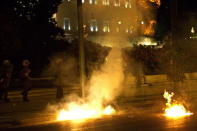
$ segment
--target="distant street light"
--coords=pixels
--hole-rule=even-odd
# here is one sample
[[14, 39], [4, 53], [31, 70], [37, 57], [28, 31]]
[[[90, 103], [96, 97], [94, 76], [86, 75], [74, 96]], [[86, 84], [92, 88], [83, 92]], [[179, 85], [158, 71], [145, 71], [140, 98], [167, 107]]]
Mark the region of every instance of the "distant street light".
[[191, 28], [191, 33], [194, 34], [195, 32], [194, 27]]

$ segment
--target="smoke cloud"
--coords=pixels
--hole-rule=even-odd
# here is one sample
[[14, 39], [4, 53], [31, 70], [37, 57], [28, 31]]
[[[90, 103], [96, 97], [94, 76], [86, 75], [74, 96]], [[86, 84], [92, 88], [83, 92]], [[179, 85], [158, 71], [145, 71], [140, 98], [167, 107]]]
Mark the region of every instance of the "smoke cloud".
[[[118, 38], [108, 35], [106, 35], [97, 39], [93, 37], [88, 38], [89, 40], [96, 41], [96, 43], [100, 43], [102, 45], [109, 46], [112, 48], [109, 54], [106, 58], [105, 62], [100, 69], [101, 70], [96, 70], [92, 73], [90, 78], [85, 88], [86, 91], [85, 98], [80, 98], [76, 95], [72, 95], [65, 97], [65, 102], [59, 105], [69, 111], [72, 107], [77, 108], [83, 108], [88, 109], [86, 108], [102, 110], [104, 106], [112, 103], [121, 95], [126, 92], [126, 96], [133, 95], [134, 91], [135, 93], [135, 88], [132, 88], [131, 82], [130, 84], [127, 76], [126, 80], [125, 78], [125, 74], [129, 75], [125, 72], [124, 66], [125, 62], [124, 60], [123, 62], [122, 52], [123, 48], [130, 46], [129, 34], [125, 34], [125, 30]], [[141, 10], [136, 10], [136, 7], [134, 10], [137, 15], [138, 18], [134, 18], [135, 20], [134, 24], [138, 25], [135, 30], [136, 30], [135, 35], [138, 35], [138, 31], [142, 29], [144, 33], [146, 28], [142, 28], [144, 25], [148, 27], [147, 34], [154, 34], [154, 30], [152, 33], [152, 28], [155, 23], [154, 19], [155, 15], [153, 13], [151, 9], [147, 9], [144, 5]], [[140, 4], [145, 4], [150, 8], [151, 8], [147, 3], [143, 3], [144, 0], [139, 0]], [[135, 82], [134, 77], [130, 75], [132, 79], [132, 80], [129, 81]], [[72, 65], [70, 67], [65, 69], [71, 70], [70, 69], [74, 65], [70, 64], [68, 65]], [[140, 24], [141, 20], [146, 23], [141, 23]], [[62, 70], [63, 73], [66, 70]], [[119, 23], [122, 22], [120, 19]], [[131, 22], [127, 21], [125, 21], [129, 23]], [[72, 76], [72, 73], [69, 75]], [[150, 1], [153, 2], [155, 1]]]
[[88, 100], [93, 102], [94, 103], [98, 104], [98, 103], [102, 105], [103, 104], [112, 102], [122, 91], [122, 83], [124, 79], [123, 68], [123, 63], [122, 58], [121, 49], [116, 48], [112, 48], [112, 49], [108, 56], [107, 56], [105, 64], [102, 67], [101, 71], [95, 71], [93, 74], [91, 79], [89, 83], [88, 94]]

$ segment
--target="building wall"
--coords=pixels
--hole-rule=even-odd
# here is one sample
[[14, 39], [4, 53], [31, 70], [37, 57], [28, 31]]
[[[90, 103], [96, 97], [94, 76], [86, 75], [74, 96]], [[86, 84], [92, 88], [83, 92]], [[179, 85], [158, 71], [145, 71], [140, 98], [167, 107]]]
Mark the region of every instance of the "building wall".
[[[110, 5], [105, 5], [105, 4], [108, 0], [95, 0], [98, 2], [94, 3], [94, 0], [84, 0], [83, 5], [83, 23], [85, 35], [87, 39], [97, 43], [99, 43], [106, 46], [130, 46], [132, 45], [130, 40], [129, 39], [134, 36], [139, 35], [142, 29], [144, 30], [145, 24], [146, 23], [142, 22], [141, 17], [139, 11], [137, 11], [136, 0], [119, 0], [121, 2], [119, 4], [115, 3], [115, 1], [119, 1], [117, 0], [109, 0], [108, 4]], [[69, 18], [70, 22], [70, 29], [66, 28], [64, 32], [72, 34], [77, 34], [77, 26], [78, 28], [77, 19], [77, 0], [64, 0], [60, 6], [59, 5], [58, 11], [56, 15], [56, 18], [58, 26], [64, 29], [65, 23], [65, 19]]]
[[[134, 33], [136, 30], [137, 16], [135, 4], [134, 0], [121, 0], [120, 5], [120, 6], [115, 5], [115, 1], [109, 0], [110, 1], [109, 5], [103, 5], [103, 1], [107, 1], [105, 0], [97, 0], [97, 4], [90, 4], [92, 0], [86, 0], [83, 4], [83, 17], [84, 25], [87, 29], [88, 32], [95, 32], [98, 34], [105, 32], [116, 33]], [[69, 17], [71, 26], [71, 31], [77, 31], [77, 4], [76, 0], [72, 0], [68, 1], [66, 0], [58, 7], [57, 20], [58, 26], [64, 28], [64, 19]], [[98, 29], [96, 30], [91, 31], [91, 23], [93, 23], [93, 25], [96, 25]], [[125, 2], [130, 1], [130, 4], [125, 4], [127, 3]], [[103, 29], [106, 27], [107, 25], [107, 29]], [[127, 9], [125, 6], [127, 5]]]
[[57, 22], [58, 26], [64, 29], [64, 26], [65, 18], [69, 18], [70, 19], [71, 29], [72, 31], [76, 31], [77, 29], [77, 7], [76, 0], [73, 0], [69, 2], [65, 0], [65, 2], [64, 0], [60, 6], [59, 4], [58, 11], [56, 17]]

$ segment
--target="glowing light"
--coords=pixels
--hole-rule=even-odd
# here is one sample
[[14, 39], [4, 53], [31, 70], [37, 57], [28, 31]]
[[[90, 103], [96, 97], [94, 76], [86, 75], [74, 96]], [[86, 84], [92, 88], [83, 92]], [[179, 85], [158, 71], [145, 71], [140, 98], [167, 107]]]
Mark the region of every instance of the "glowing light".
[[159, 0], [148, 0], [151, 2], [157, 4], [157, 6], [160, 6], [161, 5], [161, 1]]
[[137, 0], [137, 4], [141, 7], [145, 8], [146, 9], [150, 8], [150, 7], [147, 0]]
[[128, 31], [130, 30], [126, 29], [126, 33], [130, 32]]
[[95, 31], [94, 30], [93, 26], [91, 26], [90, 29], [91, 32]]
[[103, 32], [110, 32], [110, 31], [109, 27], [103, 27]]
[[179, 118], [192, 115], [193, 113], [190, 112], [185, 109], [185, 108], [182, 104], [178, 103], [177, 102], [172, 100], [172, 98], [174, 95], [173, 91], [172, 93], [167, 93], [169, 92], [165, 91], [163, 96], [165, 96], [163, 97], [167, 100], [165, 112], [165, 116], [167, 116], [167, 117], [176, 119]]
[[130, 0], [126, 0], [125, 3], [125, 8], [131, 8], [131, 1]]
[[155, 20], [151, 20], [150, 22], [149, 20], [149, 23], [147, 27], [145, 29], [144, 34], [146, 35], [153, 36], [155, 33], [154, 26], [156, 23], [156, 21]]
[[143, 38], [140, 42], [139, 40], [138, 45], [139, 45], [152, 46], [150, 45], [154, 46], [152, 45], [157, 45], [157, 43], [152, 41], [152, 39], [147, 37], [145, 38]]
[[103, 2], [103, 5], [110, 5], [110, 4], [109, 0], [103, 0], [102, 4]]
[[89, 0], [89, 3], [92, 4], [97, 4], [97, 0]]
[[112, 115], [116, 113], [116, 111], [113, 107], [108, 104], [108, 105], [105, 104], [110, 103], [111, 103], [120, 95], [115, 93], [120, 92], [121, 92], [120, 87], [124, 79], [123, 75], [122, 60], [120, 59], [121, 55], [122, 55], [120, 50], [118, 49], [112, 49], [107, 57], [107, 62], [104, 63], [102, 68], [102, 72], [95, 72], [90, 81], [88, 87], [87, 95], [85, 97], [81, 98], [72, 96], [68, 99], [72, 102], [65, 103], [61, 103], [61, 109], [59, 106], [53, 110], [57, 110], [57, 115], [56, 119], [57, 121], [70, 120], [74, 122], [82, 122], [88, 120], [86, 119], [90, 119], [102, 117], [108, 115]]
[[90, 24], [90, 31], [93, 32], [97, 32], [98, 31], [97, 20], [95, 19], [91, 19]]
[[115, 113], [115, 109], [113, 108], [109, 105], [110, 106], [108, 106], [104, 109], [103, 114], [107, 115], [111, 115], [111, 114]]
[[71, 26], [69, 24], [68, 29], [69, 30], [71, 30]]
[[133, 33], [133, 27], [131, 26], [129, 27], [124, 31], [127, 33], [131, 33], [129, 34]]
[[110, 105], [105, 108], [98, 108], [90, 104], [86, 104], [78, 105], [75, 103], [70, 103], [68, 109], [68, 110], [63, 109], [59, 111], [59, 112], [57, 116], [57, 120], [59, 121], [68, 120], [72, 120], [76, 121], [82, 119], [80, 120], [85, 119], [96, 118], [100, 117], [104, 115], [111, 115], [115, 113], [115, 109], [110, 106]]
[[53, 19], [56, 19], [56, 15], [57, 16], [55, 12], [52, 16]]
[[115, 0], [114, 2], [114, 6], [119, 7], [120, 5], [120, 1], [119, 0]]
[[137, 0], [137, 4], [141, 7], [145, 9], [153, 8], [152, 7], [150, 4], [150, 2], [153, 3], [158, 7], [160, 7], [161, 3], [161, 1], [159, 0]]
[[193, 33], [194, 35], [195, 31], [193, 26], [191, 29], [191, 33]]
[[110, 32], [109, 21], [104, 21], [103, 30], [103, 32]]
[[97, 28], [96, 26], [95, 31], [98, 32], [98, 27]]
[[64, 28], [63, 26], [64, 30], [71, 30], [70, 18], [64, 18]]
[[173, 105], [172, 107], [165, 109], [165, 114], [166, 116], [176, 118], [186, 116], [192, 115], [194, 113], [187, 112], [184, 106], [182, 105]]

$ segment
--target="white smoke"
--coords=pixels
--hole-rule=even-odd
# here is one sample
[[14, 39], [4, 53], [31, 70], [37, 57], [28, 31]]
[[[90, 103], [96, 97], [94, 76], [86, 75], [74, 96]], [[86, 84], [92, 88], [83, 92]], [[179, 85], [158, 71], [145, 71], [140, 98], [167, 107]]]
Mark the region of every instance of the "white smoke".
[[96, 104], [102, 106], [102, 104], [108, 103], [111, 102], [121, 93], [122, 89], [122, 83], [124, 79], [123, 68], [123, 63], [122, 58], [121, 49], [113, 48], [112, 49], [106, 59], [106, 61], [104, 65], [102, 67], [101, 71], [95, 71], [93, 74], [91, 79], [89, 83], [88, 96], [88, 100], [91, 101]]

